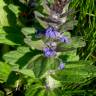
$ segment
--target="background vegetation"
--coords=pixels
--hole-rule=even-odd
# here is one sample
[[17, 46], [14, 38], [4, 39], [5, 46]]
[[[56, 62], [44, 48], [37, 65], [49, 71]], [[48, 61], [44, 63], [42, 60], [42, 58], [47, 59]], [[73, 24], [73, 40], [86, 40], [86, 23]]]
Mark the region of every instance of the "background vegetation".
[[80, 53], [81, 58], [83, 58], [85, 60], [90, 59], [94, 61], [95, 63], [96, 59], [96, 50], [95, 52], [96, 46], [96, 26], [95, 28], [96, 24], [96, 1], [94, 0], [73, 0], [73, 3], [72, 1], [71, 6], [75, 8], [76, 11], [79, 11], [76, 13], [76, 17], [78, 21], [78, 26], [74, 28], [75, 33], [72, 34], [78, 34], [84, 37], [84, 38], [86, 42], [87, 43], [85, 48], [78, 50], [79, 55]]

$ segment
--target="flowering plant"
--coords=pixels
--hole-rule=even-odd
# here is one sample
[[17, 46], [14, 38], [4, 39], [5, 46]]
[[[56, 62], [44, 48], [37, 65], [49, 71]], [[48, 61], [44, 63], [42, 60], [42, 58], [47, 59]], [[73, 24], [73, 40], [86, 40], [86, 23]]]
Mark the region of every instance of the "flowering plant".
[[[82, 92], [82, 89], [83, 83], [84, 85], [88, 78], [95, 77], [96, 71], [95, 72], [96, 68], [93, 64], [92, 66], [90, 61], [83, 61], [79, 60], [79, 57], [76, 52], [77, 52], [77, 48], [85, 46], [85, 42], [84, 42], [82, 37], [79, 36], [73, 37], [70, 32], [74, 27], [75, 24], [76, 26], [77, 21], [71, 16], [72, 10], [69, 10], [69, 0], [33, 0], [33, 2], [30, 0], [23, 0], [15, 1], [14, 0], [15, 4], [8, 4], [13, 2], [11, 2], [1, 0], [2, 4], [0, 7], [2, 7], [2, 13], [6, 13], [6, 14], [3, 15], [7, 18], [11, 14], [11, 17], [12, 15], [14, 19], [12, 22], [11, 18], [8, 18], [8, 20], [4, 19], [6, 23], [6, 26], [4, 22], [0, 22], [0, 34], [1, 34], [0, 39], [0, 43], [5, 44], [7, 44], [7, 51], [3, 53], [1, 62], [0, 63], [0, 84], [6, 87], [2, 88], [3, 92], [4, 93], [0, 93], [1, 96], [5, 94], [8, 96], [46, 96], [44, 95], [51, 96], [69, 96], [76, 93]], [[22, 13], [21, 12], [20, 8], [26, 12]], [[13, 51], [10, 49], [13, 48]], [[18, 4], [19, 8], [17, 6]]]

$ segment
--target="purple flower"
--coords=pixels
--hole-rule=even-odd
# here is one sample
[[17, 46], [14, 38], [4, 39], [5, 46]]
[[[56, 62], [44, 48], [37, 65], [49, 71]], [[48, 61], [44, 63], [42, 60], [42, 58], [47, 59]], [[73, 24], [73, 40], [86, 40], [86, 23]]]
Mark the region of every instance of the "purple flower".
[[52, 50], [54, 49], [48, 48], [46, 48], [48, 47], [44, 48], [43, 52], [44, 50], [44, 55], [47, 57], [52, 57], [56, 55], [56, 51]]
[[59, 38], [60, 33], [53, 28], [54, 27], [51, 27], [47, 28], [47, 29], [45, 33], [45, 35], [47, 38], [51, 38], [56, 39], [58, 36]]
[[60, 70], [64, 69], [65, 65], [65, 63], [61, 62], [58, 68]]
[[65, 36], [63, 36], [58, 39], [62, 42], [69, 43], [69, 41], [67, 37]]

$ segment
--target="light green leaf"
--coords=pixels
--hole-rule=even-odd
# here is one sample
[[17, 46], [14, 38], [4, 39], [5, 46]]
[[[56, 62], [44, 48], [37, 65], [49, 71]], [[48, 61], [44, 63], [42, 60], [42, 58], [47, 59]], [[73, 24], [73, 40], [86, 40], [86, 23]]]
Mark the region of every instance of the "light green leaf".
[[41, 40], [32, 41], [31, 38], [25, 38], [24, 40], [27, 45], [32, 49], [34, 49], [43, 50], [43, 49], [45, 46], [44, 42]]
[[39, 17], [44, 17], [42, 14], [37, 11], [35, 11], [35, 14], [36, 18], [42, 27], [47, 28], [48, 26], [47, 22], [41, 20]]
[[6, 6], [5, 2], [3, 1], [5, 0], [0, 0], [0, 26], [8, 26], [9, 25], [7, 17], [7, 14], [5, 10], [4, 11], [4, 6]]
[[46, 1], [44, 0], [43, 0], [42, 4], [44, 13], [45, 13], [49, 15], [50, 15], [50, 8], [48, 6]]
[[86, 44], [82, 37], [76, 36], [78, 37], [72, 37], [71, 46], [75, 47], [73, 48], [84, 47]]
[[27, 36], [34, 34], [36, 32], [35, 28], [25, 27], [23, 28], [21, 29], [23, 30], [21, 30], [24, 35]]
[[6, 80], [7, 80], [9, 75], [11, 72], [11, 66], [5, 63], [1, 62], [0, 63], [0, 82], [3, 83], [1, 82], [6, 82]]
[[6, 5], [4, 0], [0, 0], [0, 26], [8, 26], [12, 25], [10, 26], [16, 25], [16, 20], [17, 22], [16, 16], [17, 18], [19, 14], [17, 14], [21, 11], [19, 11], [19, 7], [15, 6], [16, 5], [9, 4], [8, 6]]
[[69, 30], [73, 30], [75, 24], [76, 26], [78, 22], [77, 20], [72, 20], [70, 21], [69, 21], [60, 26], [61, 28], [61, 30], [65, 30], [65, 31]]
[[[5, 61], [8, 62], [9, 64], [12, 64], [12, 65], [17, 63], [18, 64], [18, 63], [22, 65], [22, 64], [25, 64], [27, 59], [28, 60], [28, 58], [29, 58], [27, 54], [28, 52], [30, 52], [30, 49], [28, 47], [19, 47], [16, 51], [11, 51], [5, 54], [3, 57]], [[23, 58], [23, 60], [21, 59], [21, 61], [20, 62], [17, 61], [21, 58], [26, 54], [26, 58]], [[20, 63], [20, 62], [22, 62]]]
[[78, 61], [79, 59], [79, 55], [77, 55], [77, 50], [72, 50], [74, 51], [70, 51], [62, 52], [59, 57], [60, 58], [65, 62], [67, 62]]
[[18, 69], [13, 71], [16, 71], [26, 76], [33, 78], [35, 78], [34, 72], [30, 69], [26, 69], [22, 68], [24, 69]]
[[8, 7], [16, 16], [17, 18], [18, 16], [19, 11], [20, 13], [19, 7], [12, 4], [9, 4]]
[[79, 36], [75, 37], [69, 38], [68, 37], [69, 41], [68, 43], [59, 43], [57, 49], [57, 51], [60, 51], [58, 52], [63, 51], [70, 51], [75, 50], [80, 47], [84, 47], [86, 45], [85, 42], [82, 37], [77, 37]]

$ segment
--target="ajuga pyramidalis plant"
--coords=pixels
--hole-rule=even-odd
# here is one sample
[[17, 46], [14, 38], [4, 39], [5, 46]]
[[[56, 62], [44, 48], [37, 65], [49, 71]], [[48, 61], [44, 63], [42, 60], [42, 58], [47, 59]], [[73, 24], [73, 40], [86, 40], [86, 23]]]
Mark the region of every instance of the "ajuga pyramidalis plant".
[[[4, 53], [3, 59], [10, 65], [6, 65], [6, 70], [8, 70], [8, 73], [6, 74], [6, 78], [2, 79], [3, 78], [0, 78], [2, 82], [6, 82], [6, 84], [10, 87], [8, 91], [10, 94], [10, 88], [14, 94], [14, 89], [15, 87], [15, 92], [21, 92], [26, 96], [74, 96], [78, 94], [81, 96], [85, 94], [86, 94], [86, 90], [82, 90], [82, 86], [85, 85], [88, 80], [96, 76], [96, 69], [94, 65], [89, 61], [83, 61], [79, 60], [79, 56], [76, 54], [77, 48], [85, 46], [85, 42], [84, 42], [82, 37], [78, 36], [74, 37], [71, 36], [70, 32], [76, 24], [77, 22], [71, 13], [75, 12], [71, 9], [69, 9], [69, 3], [72, 1], [68, 0], [39, 0], [32, 2], [31, 1], [33, 0], [30, 0], [25, 4], [32, 7], [31, 8], [35, 7], [34, 10], [34, 24], [32, 24], [32, 27], [25, 27], [21, 29], [22, 32], [24, 36], [24, 44], [18, 47], [17, 46], [17, 50], [9, 52], [5, 54]], [[5, 67], [1, 64], [1, 69]], [[4, 72], [6, 71], [2, 70], [0, 72]], [[2, 77], [4, 76], [3, 74]], [[10, 79], [12, 78], [13, 80]]]

